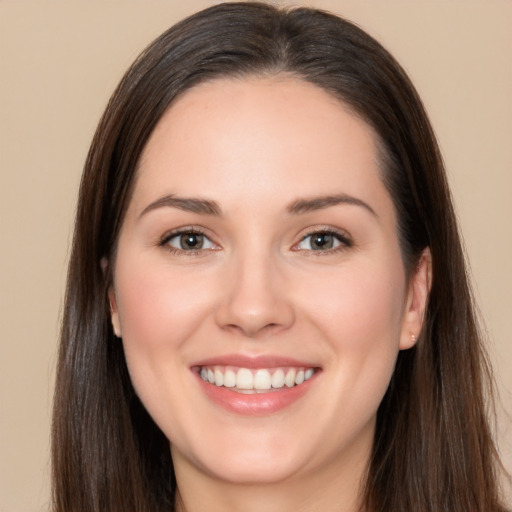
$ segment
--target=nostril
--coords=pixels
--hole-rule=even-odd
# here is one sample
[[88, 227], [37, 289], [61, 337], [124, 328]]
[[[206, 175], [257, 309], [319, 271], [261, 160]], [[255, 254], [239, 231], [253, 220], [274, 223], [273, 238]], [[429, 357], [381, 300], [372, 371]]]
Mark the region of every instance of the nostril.
[[245, 261], [243, 269], [239, 269], [230, 282], [224, 289], [225, 293], [218, 305], [215, 314], [215, 319], [219, 327], [231, 332], [242, 334], [248, 337], [255, 337], [287, 328], [293, 324], [295, 318], [294, 309], [287, 294], [287, 288], [283, 283], [277, 284], [279, 279], [272, 278], [255, 263], [255, 267], [250, 266], [251, 262]]
[[286, 329], [288, 326], [275, 323], [270, 323], [262, 326], [256, 325], [252, 325], [243, 324], [245, 325], [229, 324], [220, 327], [224, 330], [231, 333], [249, 338], [259, 339], [270, 335], [276, 334], [282, 330]]

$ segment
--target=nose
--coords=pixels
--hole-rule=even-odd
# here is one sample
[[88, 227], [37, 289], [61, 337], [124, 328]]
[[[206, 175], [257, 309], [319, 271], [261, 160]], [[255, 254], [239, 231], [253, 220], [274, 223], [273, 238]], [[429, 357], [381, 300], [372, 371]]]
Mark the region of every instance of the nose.
[[231, 264], [222, 294], [222, 299], [216, 311], [216, 322], [223, 329], [240, 333], [249, 338], [259, 338], [271, 333], [275, 333], [288, 329], [295, 321], [295, 314], [286, 279], [276, 262], [268, 254], [252, 255], [246, 257], [240, 256]]

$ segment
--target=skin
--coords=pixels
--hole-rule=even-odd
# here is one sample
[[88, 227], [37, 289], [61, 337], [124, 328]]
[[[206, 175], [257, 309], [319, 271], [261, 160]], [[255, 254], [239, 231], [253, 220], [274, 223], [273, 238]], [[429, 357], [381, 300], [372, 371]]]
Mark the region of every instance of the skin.
[[[181, 96], [159, 122], [144, 151], [135, 188], [121, 230], [110, 298], [114, 331], [122, 338], [132, 382], [144, 405], [170, 441], [180, 496], [177, 508], [188, 511], [355, 511], [359, 503], [361, 483], [371, 449], [377, 408], [387, 388], [399, 350], [410, 348], [420, 330], [429, 286], [430, 258], [426, 250], [414, 275], [405, 276], [396, 229], [395, 209], [383, 184], [373, 131], [344, 105], [316, 86], [285, 76], [268, 78], [222, 79], [199, 85]], [[190, 367], [195, 361], [226, 354], [275, 355], [299, 359], [320, 368], [304, 397], [274, 414], [250, 416], [228, 412], [207, 398]], [[193, 212], [153, 202], [167, 195], [216, 201], [220, 215]], [[289, 212], [294, 201], [342, 193], [368, 205], [343, 202], [309, 211]], [[179, 248], [179, 239], [165, 237], [178, 228], [202, 230], [208, 239], [200, 250], [188, 251]], [[308, 234], [334, 230], [342, 236], [331, 250], [313, 250]]]

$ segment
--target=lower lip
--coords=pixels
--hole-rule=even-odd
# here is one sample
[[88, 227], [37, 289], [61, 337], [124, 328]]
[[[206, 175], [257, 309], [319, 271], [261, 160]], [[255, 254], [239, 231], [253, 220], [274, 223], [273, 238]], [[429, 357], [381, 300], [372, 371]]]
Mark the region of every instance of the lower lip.
[[246, 394], [233, 391], [221, 386], [216, 386], [202, 380], [201, 377], [197, 376], [198, 381], [202, 389], [209, 399], [221, 407], [231, 412], [248, 416], [259, 416], [275, 413], [289, 406], [301, 398], [310, 388], [317, 374], [303, 383], [295, 386], [265, 393]]

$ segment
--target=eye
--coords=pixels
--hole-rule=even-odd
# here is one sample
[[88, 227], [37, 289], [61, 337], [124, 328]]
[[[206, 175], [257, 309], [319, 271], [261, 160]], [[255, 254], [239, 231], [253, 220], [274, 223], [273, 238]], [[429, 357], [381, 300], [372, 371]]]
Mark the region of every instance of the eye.
[[350, 247], [352, 244], [350, 240], [345, 236], [341, 234], [328, 231], [319, 231], [306, 235], [296, 246], [296, 250], [321, 251], [330, 251], [345, 247]]
[[172, 250], [181, 251], [193, 252], [216, 249], [217, 247], [207, 236], [200, 232], [192, 230], [188, 230], [172, 234], [164, 238], [161, 243], [162, 246], [166, 246]]

